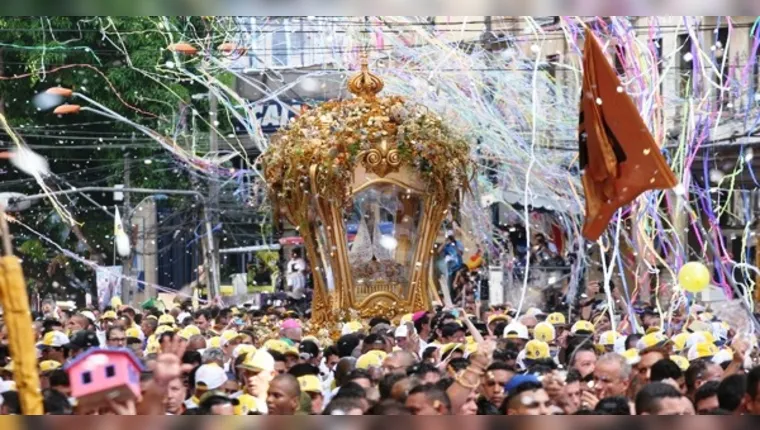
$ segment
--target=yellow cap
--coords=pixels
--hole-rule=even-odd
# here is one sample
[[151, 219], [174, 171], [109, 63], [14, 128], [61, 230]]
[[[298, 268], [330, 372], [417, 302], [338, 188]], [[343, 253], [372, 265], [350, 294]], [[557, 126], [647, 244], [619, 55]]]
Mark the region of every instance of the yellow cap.
[[322, 391], [321, 385], [320, 381], [318, 377], [314, 375], [305, 375], [298, 378], [299, 383], [302, 392], [311, 393], [321, 393]]
[[207, 347], [210, 348], [220, 348], [221, 346], [221, 338], [217, 336], [216, 336], [209, 338], [207, 342]]
[[158, 338], [152, 337], [147, 343], [145, 353], [148, 354], [156, 354], [160, 352], [161, 348], [161, 346], [157, 339]]
[[244, 361], [239, 367], [255, 371], [273, 371], [275, 362], [271, 354], [265, 349], [259, 349], [254, 352], [246, 354]]
[[289, 347], [284, 341], [273, 339], [267, 341], [263, 344], [264, 349], [273, 351], [277, 352], [281, 354], [285, 354], [289, 348]]
[[340, 334], [345, 335], [355, 333], [360, 331], [364, 328], [363, 327], [362, 323], [358, 321], [351, 321], [349, 322], [344, 324]]
[[61, 368], [61, 364], [59, 362], [51, 360], [47, 360], [39, 363], [39, 371], [42, 373], [50, 372], [51, 371]]
[[468, 357], [478, 351], [478, 344], [476, 343], [468, 343], [465, 347], [465, 358]]
[[707, 342], [699, 342], [690, 348], [688, 352], [687, 357], [689, 361], [694, 361], [699, 359], [712, 357], [719, 353], [719, 349], [713, 343]]
[[670, 360], [677, 364], [680, 369], [685, 372], [689, 367], [690, 365], [689, 360], [684, 357], [677, 355], [670, 355]]
[[466, 349], [465, 344], [459, 343], [448, 343], [441, 348], [441, 356], [443, 356], [455, 350], [459, 350], [464, 353]]
[[565, 325], [566, 323], [566, 319], [565, 317], [562, 313], [556, 312], [548, 315], [546, 321], [550, 323], [555, 326], [560, 325]]
[[356, 368], [366, 370], [372, 367], [381, 367], [387, 355], [384, 351], [374, 350], [366, 353], [359, 358], [356, 363]]
[[241, 355], [245, 354], [254, 353], [256, 352], [256, 348], [252, 345], [242, 344], [237, 346], [236, 346], [232, 353], [232, 359], [236, 359]]
[[294, 346], [295, 347], [288, 347], [285, 352], [284, 355], [289, 355], [297, 357], [301, 356], [298, 348]]
[[116, 320], [118, 317], [116, 312], [114, 311], [107, 311], [103, 313], [100, 318], [102, 320], [110, 319], [112, 320]]
[[676, 335], [671, 338], [671, 342], [673, 345], [673, 352], [679, 353], [683, 351], [686, 347], [687, 342], [689, 338], [690, 334], [683, 332], [685, 333], [680, 333]]
[[640, 362], [640, 357], [638, 349], [632, 348], [627, 350], [621, 354], [627, 361], [629, 365], [634, 366]]
[[197, 335], [201, 335], [201, 331], [198, 327], [193, 325], [190, 325], [184, 328], [185, 329], [180, 330], [179, 335], [182, 339], [188, 340], [192, 337]]
[[240, 336], [241, 335], [237, 332], [233, 330], [227, 330], [223, 331], [220, 337], [221, 339], [221, 343], [222, 345], [226, 345], [232, 340]]
[[582, 331], [587, 332], [594, 333], [595, 329], [594, 325], [590, 322], [581, 320], [582, 321], [578, 321], [572, 326], [571, 331], [571, 333], [575, 334]]
[[659, 346], [669, 340], [662, 332], [657, 331], [652, 333], [647, 334], [640, 339], [637, 344], [637, 349], [642, 350], [653, 347]]
[[488, 317], [487, 324], [489, 325], [495, 322], [502, 321], [509, 323], [510, 319], [507, 315], [503, 314], [493, 314]]
[[413, 322], [413, 315], [412, 313], [408, 313], [408, 314], [403, 315], [400, 321], [401, 321], [401, 325], [402, 324], [410, 322]]
[[3, 371], [12, 373], [14, 369], [14, 365], [12, 361], [2, 368]]
[[123, 304], [121, 298], [117, 296], [115, 296], [111, 298], [110, 303], [111, 307], [115, 308], [116, 309], [120, 308]]
[[616, 341], [622, 336], [618, 332], [614, 331], [606, 331], [600, 335], [599, 344], [605, 346], [614, 346]]
[[549, 345], [545, 342], [538, 340], [531, 340], [526, 344], [525, 353], [525, 358], [529, 360], [537, 360], [546, 359], [551, 357]]
[[155, 334], [158, 337], [165, 333], [172, 333], [175, 331], [172, 327], [165, 325], [157, 327]]
[[158, 321], [159, 325], [175, 325], [176, 322], [174, 317], [172, 315], [168, 314], [164, 314], [159, 317]]
[[140, 339], [143, 337], [141, 331], [137, 328], [133, 327], [128, 329], [127, 329], [125, 333], [126, 337], [131, 338]]
[[234, 407], [234, 414], [238, 416], [247, 415], [253, 412], [259, 412], [258, 402], [256, 398], [248, 394], [241, 394], [237, 399], [239, 404]]
[[554, 326], [550, 323], [546, 322], [541, 322], [536, 325], [534, 329], [534, 339], [544, 342], [549, 343], [553, 342], [556, 338], [556, 330]]
[[240, 310], [236, 307], [232, 307], [231, 310], [231, 314], [234, 316], [240, 316], [241, 314]]

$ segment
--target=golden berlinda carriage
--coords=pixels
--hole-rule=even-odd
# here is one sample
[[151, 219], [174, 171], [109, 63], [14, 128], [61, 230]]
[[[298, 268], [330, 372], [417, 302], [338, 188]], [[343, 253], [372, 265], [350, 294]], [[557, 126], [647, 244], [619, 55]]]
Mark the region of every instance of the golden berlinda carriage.
[[361, 71], [348, 82], [348, 89], [356, 96], [347, 100], [332, 100], [305, 111], [272, 139], [270, 146], [262, 157], [262, 168], [276, 212], [286, 217], [299, 231], [314, 273], [312, 323], [320, 325], [345, 318], [349, 311], [357, 312], [361, 317], [382, 316], [393, 318], [401, 314], [430, 309], [432, 298], [437, 296], [431, 274], [435, 242], [451, 204], [461, 190], [466, 189], [471, 171], [469, 145], [437, 115], [423, 106], [396, 96], [378, 97], [385, 83], [369, 71], [364, 58]]

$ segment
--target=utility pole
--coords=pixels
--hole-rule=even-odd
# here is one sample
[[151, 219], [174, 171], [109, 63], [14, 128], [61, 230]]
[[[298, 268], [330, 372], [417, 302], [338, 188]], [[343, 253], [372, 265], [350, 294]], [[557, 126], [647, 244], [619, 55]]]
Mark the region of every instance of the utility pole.
[[[130, 254], [122, 260], [124, 277], [122, 283], [122, 299], [125, 305], [131, 303], [134, 297], [134, 285], [131, 280], [132, 278], [132, 253], [135, 244], [132, 241], [131, 202], [131, 193], [124, 193], [124, 200], [123, 211], [124, 217], [122, 221], [124, 225], [124, 231], [130, 242]], [[129, 151], [124, 151], [124, 188], [131, 188], [131, 155]], [[131, 143], [134, 144], [136, 135], [132, 132]]]
[[[215, 245], [212, 248], [205, 251], [210, 254], [207, 260], [209, 266], [207, 274], [208, 284], [208, 300], [214, 300], [220, 292], [215, 288], [219, 288], [220, 273], [218, 249], [219, 249], [217, 238], [213, 238], [212, 230], [219, 222], [219, 205], [220, 191], [219, 182], [215, 171], [210, 175], [209, 194], [208, 201], [210, 206], [206, 209], [210, 211], [210, 225], [206, 226], [207, 230], [207, 234], [211, 235]], [[219, 145], [217, 132], [218, 120], [218, 100], [213, 90], [209, 90], [209, 104], [210, 108], [209, 115], [210, 119], [209, 150], [213, 157], [218, 157]]]
[[[0, 77], [4, 77], [4, 48], [0, 46]], [[4, 100], [2, 94], [0, 94], [0, 114], [4, 115], [5, 113], [5, 105]]]

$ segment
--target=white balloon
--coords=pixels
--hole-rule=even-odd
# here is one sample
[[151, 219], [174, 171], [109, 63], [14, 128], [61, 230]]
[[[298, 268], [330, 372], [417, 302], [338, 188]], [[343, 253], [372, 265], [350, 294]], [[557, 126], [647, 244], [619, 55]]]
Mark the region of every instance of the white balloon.
[[13, 156], [10, 159], [12, 165], [22, 172], [30, 176], [36, 177], [39, 176], [44, 177], [50, 175], [49, 165], [46, 159], [25, 146], [12, 149]]
[[34, 96], [32, 101], [35, 107], [41, 110], [45, 111], [50, 110], [62, 104], [64, 100], [61, 96], [44, 92], [41, 92]]
[[301, 81], [300, 86], [303, 91], [312, 93], [318, 91], [320, 88], [320, 82], [316, 79], [311, 77], [307, 77]]

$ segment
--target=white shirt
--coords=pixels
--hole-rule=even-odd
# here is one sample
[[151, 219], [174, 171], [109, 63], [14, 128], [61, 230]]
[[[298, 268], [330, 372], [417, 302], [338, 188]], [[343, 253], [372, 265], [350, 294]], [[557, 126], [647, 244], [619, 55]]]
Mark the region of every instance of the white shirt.
[[286, 269], [287, 277], [287, 281], [288, 287], [292, 290], [300, 288], [305, 288], [306, 284], [306, 280], [303, 271], [306, 270], [306, 263], [304, 259], [300, 258], [296, 259], [292, 259], [288, 261]]

